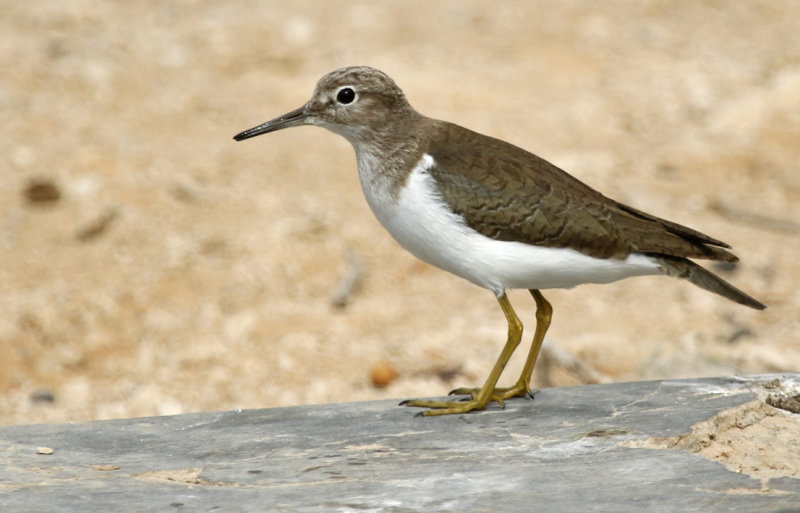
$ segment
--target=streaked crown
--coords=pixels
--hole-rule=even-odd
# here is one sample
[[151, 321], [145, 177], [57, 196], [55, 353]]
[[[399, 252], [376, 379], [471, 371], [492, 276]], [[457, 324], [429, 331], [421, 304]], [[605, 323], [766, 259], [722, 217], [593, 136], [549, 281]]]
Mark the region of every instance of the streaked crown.
[[235, 140], [241, 140], [291, 127], [309, 124], [321, 126], [345, 137], [354, 147], [357, 153], [364, 151], [374, 154], [379, 153], [376, 149], [396, 149], [400, 141], [414, 131], [415, 124], [425, 119], [411, 107], [402, 91], [390, 77], [376, 69], [364, 66], [340, 68], [322, 77], [317, 84], [311, 99], [301, 107], [236, 135]]
[[363, 66], [342, 68], [329, 73], [320, 79], [310, 100], [304, 108], [309, 123], [322, 126], [345, 137], [355, 145], [386, 133], [389, 127], [402, 128], [397, 126], [416, 114], [408, 102], [403, 92], [389, 76], [374, 68]]

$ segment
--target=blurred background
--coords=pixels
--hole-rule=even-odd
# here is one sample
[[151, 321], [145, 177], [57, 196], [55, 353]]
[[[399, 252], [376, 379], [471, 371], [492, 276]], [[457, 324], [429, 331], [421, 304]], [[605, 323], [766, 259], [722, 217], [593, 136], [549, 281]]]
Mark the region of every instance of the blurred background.
[[[738, 267], [713, 269], [770, 306], [764, 313], [746, 309], [678, 280], [654, 277], [545, 293], [555, 308], [545, 359], [535, 378], [539, 386], [800, 370], [800, 3], [776, 0], [724, 2], [659, 0], [460, 2], [278, 1], [0, 1], [0, 424], [67, 421], [215, 410], [439, 395], [456, 386], [481, 385], [505, 340], [505, 321], [492, 294], [420, 262], [399, 247], [371, 215], [359, 187], [353, 152], [346, 140], [318, 128], [306, 126], [235, 144], [232, 135], [304, 104], [322, 74], [345, 65], [372, 65], [394, 77], [418, 111], [515, 143], [551, 161], [615, 199], [697, 229], [730, 243], [742, 260]], [[510, 296], [526, 326], [533, 326], [533, 302], [526, 292], [514, 292]], [[500, 383], [514, 382], [525, 355], [527, 340]]]

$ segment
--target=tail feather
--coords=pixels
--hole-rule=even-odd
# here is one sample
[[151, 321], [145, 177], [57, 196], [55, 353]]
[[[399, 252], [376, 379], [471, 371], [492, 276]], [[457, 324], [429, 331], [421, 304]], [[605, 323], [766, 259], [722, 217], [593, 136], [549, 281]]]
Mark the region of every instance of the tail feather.
[[716, 275], [688, 259], [664, 256], [658, 256], [658, 260], [665, 273], [669, 275], [686, 279], [697, 286], [748, 307], [760, 310], [764, 310], [766, 306], [754, 298], [750, 296]]

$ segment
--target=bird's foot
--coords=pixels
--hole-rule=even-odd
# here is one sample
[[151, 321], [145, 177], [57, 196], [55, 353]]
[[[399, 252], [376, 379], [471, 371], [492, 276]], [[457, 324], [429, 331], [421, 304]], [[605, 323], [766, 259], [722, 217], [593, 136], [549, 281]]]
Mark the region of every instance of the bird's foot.
[[501, 407], [505, 407], [505, 400], [516, 397], [528, 397], [533, 398], [533, 393], [527, 383], [519, 382], [511, 387], [494, 388], [491, 393], [485, 399], [481, 398], [481, 388], [458, 388], [451, 391], [448, 395], [465, 395], [470, 397], [459, 400], [449, 401], [415, 399], [402, 401], [399, 405], [427, 408], [429, 409], [419, 413], [420, 416], [430, 416], [467, 413], [471, 411], [484, 410], [490, 402], [497, 402]]
[[490, 401], [482, 401], [473, 398], [464, 400], [452, 401], [427, 400], [417, 399], [402, 401], [399, 405], [414, 407], [429, 408], [417, 414], [417, 416], [433, 416], [466, 413], [475, 410], [484, 410]]
[[[524, 397], [533, 398], [534, 394], [528, 385], [524, 382], [519, 381], [511, 387], [500, 387], [494, 388], [490, 397], [490, 401], [494, 401], [503, 406], [505, 400], [516, 397]], [[469, 395], [472, 399], [476, 399], [481, 391], [481, 388], [458, 388], [449, 392], [449, 395]]]

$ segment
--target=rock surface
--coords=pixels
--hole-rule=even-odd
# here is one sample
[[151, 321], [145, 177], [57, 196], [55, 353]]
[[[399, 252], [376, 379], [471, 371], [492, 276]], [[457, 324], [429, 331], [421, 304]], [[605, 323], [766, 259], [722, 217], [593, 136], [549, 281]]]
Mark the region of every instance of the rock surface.
[[[194, 414], [55, 425], [0, 427], [0, 509], [5, 513], [71, 512], [96, 511], [162, 512], [167, 511], [421, 511], [702, 512], [796, 512], [800, 503], [800, 475], [790, 469], [776, 469], [768, 476], [748, 464], [734, 468], [746, 451], [757, 450], [797, 458], [800, 416], [764, 404], [768, 394], [799, 392], [800, 374], [580, 386], [543, 390], [532, 400], [510, 400], [504, 410], [495, 406], [483, 413], [433, 418], [414, 417], [414, 411], [387, 401]], [[739, 442], [729, 447], [724, 464], [702, 450], [720, 441], [698, 433], [698, 427], [721, 418], [735, 430], [775, 429], [774, 443], [756, 448]], [[41, 445], [52, 449], [52, 454], [36, 454]], [[693, 436], [695, 443], [667, 444]]]

